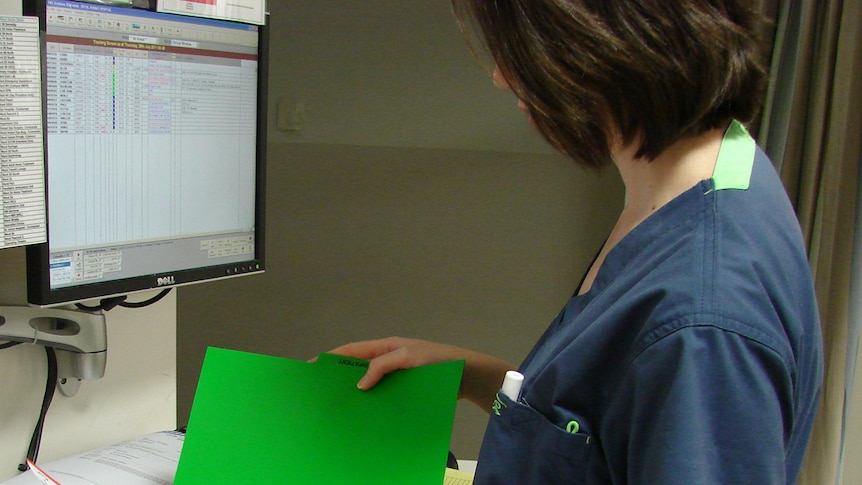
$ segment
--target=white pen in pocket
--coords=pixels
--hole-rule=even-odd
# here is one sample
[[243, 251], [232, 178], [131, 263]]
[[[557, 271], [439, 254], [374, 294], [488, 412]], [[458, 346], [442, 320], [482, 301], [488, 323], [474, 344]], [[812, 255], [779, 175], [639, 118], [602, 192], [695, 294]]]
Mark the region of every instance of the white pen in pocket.
[[514, 371], [507, 371], [502, 386], [501, 391], [514, 402], [519, 402], [521, 388], [525, 377], [520, 372]]

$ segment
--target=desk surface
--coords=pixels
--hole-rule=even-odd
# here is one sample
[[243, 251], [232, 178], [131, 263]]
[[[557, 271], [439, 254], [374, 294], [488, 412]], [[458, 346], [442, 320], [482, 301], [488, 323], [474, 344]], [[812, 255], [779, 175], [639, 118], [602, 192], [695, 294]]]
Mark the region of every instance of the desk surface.
[[[173, 483], [184, 439], [183, 433], [172, 431], [163, 431], [142, 436], [136, 439], [45, 464], [40, 464], [39, 468], [63, 485], [115, 485], [119, 483], [126, 485], [159, 485], [165, 483]], [[475, 460], [458, 460], [459, 472], [447, 471], [445, 484], [467, 485], [471, 483], [476, 464]], [[4, 482], [0, 485], [44, 485], [34, 472], [30, 471]]]

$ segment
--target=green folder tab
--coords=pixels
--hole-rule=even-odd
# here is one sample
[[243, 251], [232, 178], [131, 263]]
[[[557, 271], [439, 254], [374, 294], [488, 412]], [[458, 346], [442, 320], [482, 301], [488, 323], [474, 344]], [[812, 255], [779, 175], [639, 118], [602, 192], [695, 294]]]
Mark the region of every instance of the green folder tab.
[[322, 353], [315, 363], [209, 347], [205, 358], [175, 479], [176, 485], [225, 483], [236, 484], [278, 483], [283, 484], [365, 485], [380, 484], [441, 485], [443, 481], [453, 425], [457, 395], [464, 364], [461, 360], [393, 372], [369, 391], [361, 391], [355, 386], [368, 367], [365, 361]]

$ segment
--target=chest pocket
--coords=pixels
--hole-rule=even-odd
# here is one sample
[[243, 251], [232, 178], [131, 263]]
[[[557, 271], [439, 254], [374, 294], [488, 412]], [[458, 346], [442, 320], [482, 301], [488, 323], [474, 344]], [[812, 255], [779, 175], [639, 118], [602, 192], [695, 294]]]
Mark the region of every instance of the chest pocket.
[[575, 431], [570, 425], [568, 431], [555, 425], [534, 409], [523, 403], [515, 403], [502, 393], [498, 393], [479, 456], [474, 485], [530, 484], [535, 485], [564, 483], [574, 485], [585, 483], [592, 444], [590, 435]]

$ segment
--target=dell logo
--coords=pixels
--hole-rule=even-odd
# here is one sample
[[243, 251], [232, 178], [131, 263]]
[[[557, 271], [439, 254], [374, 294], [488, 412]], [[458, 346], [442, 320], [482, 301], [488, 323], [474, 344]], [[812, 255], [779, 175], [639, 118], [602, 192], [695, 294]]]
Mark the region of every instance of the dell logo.
[[162, 286], [166, 286], [173, 285], [175, 284], [175, 280], [174, 276], [166, 276], [164, 277], [158, 277], [157, 280], [157, 286], [161, 287]]

